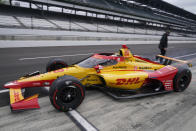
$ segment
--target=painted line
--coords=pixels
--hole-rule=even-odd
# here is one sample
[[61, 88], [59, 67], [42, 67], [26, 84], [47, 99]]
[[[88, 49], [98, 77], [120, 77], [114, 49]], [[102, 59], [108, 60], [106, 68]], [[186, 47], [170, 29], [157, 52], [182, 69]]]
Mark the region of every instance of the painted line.
[[[95, 54], [93, 53], [89, 53], [85, 54], [80, 54], [66, 55], [54, 56], [40, 57], [24, 58], [20, 58], [19, 60], [21, 61], [25, 60], [29, 60], [42, 59], [55, 58], [64, 57], [77, 56], [90, 55]], [[183, 58], [184, 57], [196, 55], [196, 53], [192, 53], [194, 54], [182, 55], [184, 56], [172, 57], [175, 58]]]
[[193, 70], [192, 73], [196, 73], [196, 70]]
[[[96, 129], [96, 127], [86, 120], [83, 116], [79, 114], [80, 113], [75, 110], [74, 110], [64, 113], [67, 114], [78, 127], [82, 129], [80, 130], [89, 131], [98, 131], [98, 129]], [[44, 87], [48, 92], [49, 90], [49, 88], [51, 87]]]
[[173, 58], [183, 58], [184, 57], [196, 55], [196, 53], [194, 53], [190, 54], [181, 56], [175, 57]]
[[0, 90], [0, 94], [3, 93], [9, 92], [9, 89], [3, 89], [5, 90]]
[[67, 55], [54, 56], [40, 57], [26, 58], [22, 58], [18, 59], [21, 61], [26, 60], [30, 60], [41, 59], [45, 59], [48, 58], [46, 59], [51, 58], [57, 58], [62, 57], [73, 56], [77, 56], [90, 55], [95, 54], [93, 53], [88, 53], [86, 54], [81, 54]]
[[66, 113], [73, 121], [77, 126], [80, 126], [78, 127], [82, 129], [80, 130], [91, 131], [98, 131], [98, 130], [95, 126], [90, 123], [80, 114], [75, 110], [71, 110], [73, 111], [70, 111]]

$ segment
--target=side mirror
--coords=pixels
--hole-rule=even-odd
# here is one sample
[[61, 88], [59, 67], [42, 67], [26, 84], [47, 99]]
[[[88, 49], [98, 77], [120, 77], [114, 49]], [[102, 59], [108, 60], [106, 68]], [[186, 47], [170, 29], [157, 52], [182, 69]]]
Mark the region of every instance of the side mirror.
[[100, 73], [100, 70], [103, 69], [103, 66], [99, 65], [95, 65], [97, 66], [94, 66], [94, 70], [95, 69], [97, 73]]

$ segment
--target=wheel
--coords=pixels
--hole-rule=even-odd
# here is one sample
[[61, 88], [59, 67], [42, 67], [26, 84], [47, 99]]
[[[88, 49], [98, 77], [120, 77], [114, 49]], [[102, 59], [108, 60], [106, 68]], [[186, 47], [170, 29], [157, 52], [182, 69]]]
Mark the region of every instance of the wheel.
[[65, 112], [76, 108], [81, 104], [85, 96], [85, 90], [83, 86], [79, 81], [79, 80], [74, 77], [70, 76], [62, 76], [54, 81], [50, 88], [49, 92], [49, 96], [51, 104], [58, 110], [61, 111]]
[[174, 91], [179, 92], [181, 92], [185, 90], [189, 85], [191, 81], [192, 75], [190, 70], [188, 69], [179, 69], [179, 70], [175, 77], [174, 76], [173, 86], [174, 84], [173, 88], [174, 86]]
[[49, 61], [46, 67], [46, 71], [48, 72], [56, 70], [67, 67], [68, 66], [67, 63], [60, 59], [53, 59]]

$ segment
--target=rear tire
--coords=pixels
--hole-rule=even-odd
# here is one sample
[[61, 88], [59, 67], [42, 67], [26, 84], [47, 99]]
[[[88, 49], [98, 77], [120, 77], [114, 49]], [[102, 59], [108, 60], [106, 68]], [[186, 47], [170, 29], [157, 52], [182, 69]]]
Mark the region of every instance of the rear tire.
[[70, 76], [63, 76], [55, 80], [50, 88], [49, 92], [49, 96], [51, 103], [57, 110], [65, 112], [76, 108], [81, 104], [85, 96], [85, 90], [83, 86], [79, 81], [79, 80], [74, 77]]
[[185, 68], [186, 69], [179, 69], [179, 70], [175, 77], [174, 78], [173, 84], [174, 90], [174, 91], [179, 92], [181, 92], [185, 90], [189, 85], [191, 81], [192, 77], [191, 71], [189, 69]]
[[46, 71], [48, 72], [56, 70], [67, 67], [68, 66], [67, 63], [60, 59], [53, 59], [49, 61], [46, 67]]

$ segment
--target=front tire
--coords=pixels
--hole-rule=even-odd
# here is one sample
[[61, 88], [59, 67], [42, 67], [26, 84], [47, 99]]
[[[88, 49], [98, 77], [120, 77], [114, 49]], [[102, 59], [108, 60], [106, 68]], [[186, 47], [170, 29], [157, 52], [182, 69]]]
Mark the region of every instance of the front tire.
[[172, 87], [174, 87], [174, 91], [179, 92], [181, 92], [185, 90], [189, 85], [191, 81], [192, 77], [191, 71], [189, 69], [185, 68], [186, 69], [179, 69], [179, 70], [175, 77], [174, 78], [174, 83], [173, 81], [174, 86]]
[[47, 63], [46, 70], [48, 72], [60, 69], [64, 68], [68, 66], [67, 63], [60, 59], [53, 59], [51, 60]]
[[65, 112], [76, 108], [81, 104], [85, 96], [85, 90], [83, 86], [79, 81], [79, 80], [74, 77], [70, 76], [63, 76], [55, 80], [50, 88], [49, 92], [49, 96], [51, 103], [57, 110]]

